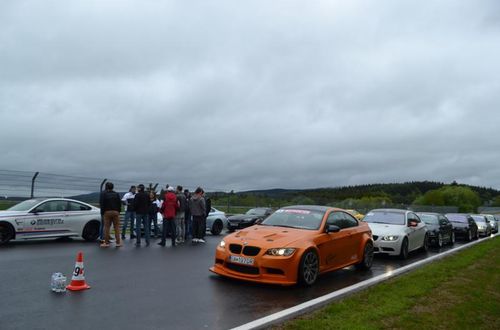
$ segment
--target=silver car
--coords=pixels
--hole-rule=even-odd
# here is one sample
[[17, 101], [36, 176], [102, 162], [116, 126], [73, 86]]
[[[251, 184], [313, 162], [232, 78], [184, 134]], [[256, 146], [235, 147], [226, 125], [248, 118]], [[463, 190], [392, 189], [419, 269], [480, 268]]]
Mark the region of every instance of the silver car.
[[206, 220], [206, 230], [211, 232], [213, 236], [214, 235], [220, 235], [220, 234], [224, 228], [227, 228], [227, 223], [228, 221], [226, 216], [225, 213], [212, 207], [208, 216]]
[[490, 236], [492, 232], [492, 228], [490, 224], [490, 222], [486, 217], [485, 215], [471, 215], [478, 227], [478, 235], [481, 236]]
[[[227, 218], [224, 212], [211, 207], [211, 210], [206, 220], [206, 230], [211, 232], [214, 235], [219, 235], [225, 227], [227, 229]], [[161, 234], [163, 223], [163, 218], [159, 212], [158, 215], [158, 225]], [[153, 233], [153, 224], [151, 224], [151, 229]]]
[[41, 238], [81, 237], [88, 241], [95, 241], [99, 236], [99, 232], [101, 221], [100, 209], [80, 201], [62, 198], [45, 198], [43, 199], [32, 199], [21, 202], [4, 211], [0, 211], [0, 244], [5, 244], [12, 240], [27, 240]]
[[497, 233], [499, 225], [498, 226], [498, 221], [495, 217], [495, 216], [488, 214], [480, 214], [483, 215], [490, 221], [491, 228], [493, 233]]

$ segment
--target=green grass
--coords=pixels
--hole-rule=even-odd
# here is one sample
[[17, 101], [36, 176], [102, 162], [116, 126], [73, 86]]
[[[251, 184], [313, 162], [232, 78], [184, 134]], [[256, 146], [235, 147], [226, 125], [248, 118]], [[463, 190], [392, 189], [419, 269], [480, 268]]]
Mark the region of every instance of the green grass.
[[14, 205], [18, 203], [19, 202], [4, 200], [0, 200], [0, 210], [5, 210]]
[[443, 260], [435, 262], [411, 273], [393, 279], [374, 287], [329, 305], [321, 310], [283, 324], [275, 329], [498, 329], [500, 322], [500, 238], [495, 238], [460, 252]]

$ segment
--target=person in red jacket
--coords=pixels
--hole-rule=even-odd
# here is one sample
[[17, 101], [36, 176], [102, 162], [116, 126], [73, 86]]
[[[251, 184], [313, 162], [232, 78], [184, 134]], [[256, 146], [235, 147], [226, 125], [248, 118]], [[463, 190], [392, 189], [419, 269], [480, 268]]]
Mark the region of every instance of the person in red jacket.
[[165, 247], [167, 232], [167, 228], [169, 228], [172, 241], [172, 246], [175, 246], [176, 234], [175, 216], [177, 211], [180, 207], [179, 202], [175, 193], [173, 187], [168, 187], [167, 192], [164, 197], [164, 200], [162, 205], [161, 212], [163, 216], [163, 225], [162, 236], [161, 241], [157, 244]]

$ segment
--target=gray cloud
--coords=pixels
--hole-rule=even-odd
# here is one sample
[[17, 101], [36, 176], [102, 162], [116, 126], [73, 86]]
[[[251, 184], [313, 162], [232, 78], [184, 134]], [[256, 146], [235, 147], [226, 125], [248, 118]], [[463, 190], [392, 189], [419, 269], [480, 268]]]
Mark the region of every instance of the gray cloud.
[[229, 1], [125, 1], [104, 3], [99, 1], [3, 1], [0, 5], [0, 138], [5, 141], [0, 168], [91, 176], [160, 180], [227, 190], [279, 187], [294, 188], [414, 180], [456, 181], [500, 188], [498, 141], [499, 106], [500, 8], [496, 1], [457, 2], [452, 0], [426, 4], [416, 1], [317, 1], [260, 1], [242, 4]]

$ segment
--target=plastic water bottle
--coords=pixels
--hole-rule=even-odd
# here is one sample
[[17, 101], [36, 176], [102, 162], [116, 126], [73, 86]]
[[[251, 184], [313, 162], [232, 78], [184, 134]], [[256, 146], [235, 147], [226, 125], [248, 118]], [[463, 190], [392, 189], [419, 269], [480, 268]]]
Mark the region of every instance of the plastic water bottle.
[[56, 272], [58, 273], [53, 273], [51, 279], [51, 290], [58, 293], [67, 291], [66, 290], [66, 278], [62, 273]]
[[66, 278], [62, 273], [57, 279], [57, 288], [56, 292], [66, 292]]
[[53, 292], [57, 292], [56, 290], [58, 289], [57, 282], [57, 278], [63, 274], [60, 273], [53, 273], [51, 277], [51, 289]]

